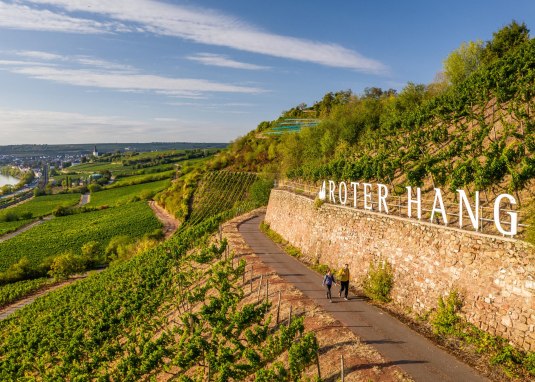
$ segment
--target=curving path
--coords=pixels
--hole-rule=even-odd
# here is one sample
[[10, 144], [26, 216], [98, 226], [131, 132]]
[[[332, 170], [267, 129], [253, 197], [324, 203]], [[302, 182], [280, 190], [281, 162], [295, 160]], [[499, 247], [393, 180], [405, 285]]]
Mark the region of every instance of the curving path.
[[[239, 228], [240, 233], [251, 248], [266, 264], [270, 266], [285, 280], [292, 283], [305, 294], [360, 337], [362, 341], [374, 347], [393, 365], [397, 365], [416, 381], [451, 382], [487, 381], [487, 379], [421, 335], [415, 332], [383, 311], [359, 298], [354, 296], [347, 302], [337, 297], [333, 299], [334, 303], [327, 303], [324, 290], [321, 285], [322, 277], [294, 258], [288, 255], [278, 246], [259, 230], [259, 225], [265, 216], [261, 215], [245, 222]], [[337, 295], [337, 287], [334, 287], [333, 295]]]
[[177, 230], [179, 226], [179, 222], [166, 210], [154, 201], [149, 201], [149, 205], [153, 212], [157, 218], [163, 225], [163, 231], [166, 239], [173, 235]]
[[25, 232], [36, 226], [41, 224], [52, 219], [53, 215], [48, 215], [50, 216], [46, 216], [41, 219], [24, 226], [13, 232], [0, 236], [0, 243], [4, 241], [8, 240]]

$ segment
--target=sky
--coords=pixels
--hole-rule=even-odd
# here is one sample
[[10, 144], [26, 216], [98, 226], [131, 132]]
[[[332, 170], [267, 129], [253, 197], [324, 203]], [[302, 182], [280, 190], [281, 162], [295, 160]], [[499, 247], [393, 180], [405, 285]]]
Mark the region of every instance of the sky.
[[442, 61], [465, 41], [491, 40], [493, 33], [512, 21], [525, 22], [528, 28], [535, 30], [535, 0], [414, 1], [384, 0], [283, 1], [231, 0], [227, 1], [205, 0], [0, 0], [0, 145], [34, 144], [142, 142], [229, 142], [256, 128], [261, 121], [276, 119], [282, 112], [302, 103], [311, 105], [328, 92], [350, 89], [360, 95], [366, 87], [401, 90], [408, 82], [429, 84], [442, 69]]

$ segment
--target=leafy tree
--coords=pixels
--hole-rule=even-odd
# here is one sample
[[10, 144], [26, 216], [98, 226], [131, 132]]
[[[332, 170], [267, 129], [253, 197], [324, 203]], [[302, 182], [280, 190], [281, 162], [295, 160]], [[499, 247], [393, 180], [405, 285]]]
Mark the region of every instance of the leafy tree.
[[475, 41], [471, 41], [467, 43], [463, 42], [459, 48], [455, 50], [448, 56], [444, 62], [444, 73], [447, 79], [451, 84], [456, 85], [463, 81], [480, 66], [484, 49], [482, 40]]
[[529, 41], [529, 30], [525, 24], [526, 23], [518, 24], [514, 19], [511, 23], [493, 34], [493, 39], [486, 44], [483, 54], [484, 61], [488, 63], [504, 56], [508, 51], [512, 50], [526, 42]]

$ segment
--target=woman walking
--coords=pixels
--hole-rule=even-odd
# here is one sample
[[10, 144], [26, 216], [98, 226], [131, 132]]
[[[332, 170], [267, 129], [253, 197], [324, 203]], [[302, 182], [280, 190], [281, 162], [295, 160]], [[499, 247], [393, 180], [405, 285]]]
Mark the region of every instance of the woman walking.
[[331, 271], [330, 268], [325, 275], [323, 281], [322, 285], [326, 287], [326, 291], [327, 297], [332, 304], [331, 288], [332, 284], [336, 284], [334, 276]]

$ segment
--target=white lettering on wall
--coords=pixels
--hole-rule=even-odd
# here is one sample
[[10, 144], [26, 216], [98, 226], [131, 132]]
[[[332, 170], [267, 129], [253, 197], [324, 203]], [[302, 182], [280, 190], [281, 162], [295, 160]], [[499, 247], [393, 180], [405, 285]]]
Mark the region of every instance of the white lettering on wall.
[[339, 187], [339, 198], [340, 202], [342, 205], [346, 205], [347, 199], [347, 186], [345, 182], [340, 182]]
[[504, 229], [501, 223], [500, 216], [500, 204], [502, 199], [506, 198], [513, 205], [517, 204], [515, 198], [508, 194], [501, 194], [495, 199], [494, 206], [494, 219], [495, 225], [498, 231], [504, 235], [510, 235], [512, 236], [517, 234], [518, 218], [518, 212], [506, 212], [510, 218], [510, 230], [508, 231]]
[[[506, 224], [510, 226], [509, 231], [503, 227], [503, 223], [500, 219], [500, 204], [503, 199], [507, 199], [512, 205], [516, 205], [516, 200], [512, 195], [506, 194], [498, 195], [494, 203], [494, 222], [497, 230], [504, 235], [513, 236], [517, 234], [518, 228], [518, 213], [513, 211], [506, 212], [510, 220]], [[457, 190], [459, 197], [459, 224], [462, 229], [463, 223], [463, 211], [465, 208], [473, 227], [477, 232], [480, 228], [480, 205], [479, 192], [475, 191], [474, 198], [475, 206], [472, 207], [465, 190]], [[416, 188], [416, 198], [413, 198], [413, 188], [407, 185], [407, 217], [412, 218], [414, 214], [414, 207], [416, 207], [416, 216], [420, 221], [422, 217], [422, 197], [420, 188]], [[328, 200], [332, 203], [337, 203], [336, 196], [336, 191], [338, 191], [338, 203], [343, 205], [347, 205], [348, 193], [347, 183], [343, 181], [338, 184], [338, 190], [336, 190], [337, 186], [336, 182], [329, 180]], [[448, 218], [441, 191], [439, 188], [434, 188], [434, 199], [430, 217], [431, 223], [435, 219], [435, 215], [439, 215], [436, 219], [440, 217], [446, 226], [448, 223]], [[389, 213], [388, 204], [389, 191], [387, 186], [383, 184], [377, 184], [377, 204], [379, 212]], [[362, 197], [361, 208], [372, 211], [373, 207], [372, 193], [373, 189], [373, 184], [369, 183], [362, 183]], [[350, 184], [353, 194], [353, 207], [358, 209], [358, 195], [360, 183], [351, 181]], [[323, 182], [318, 195], [321, 200], [327, 199], [326, 181]]]
[[412, 188], [409, 186], [406, 187], [407, 191], [408, 203], [408, 217], [412, 217], [412, 205], [416, 203], [417, 209], [417, 216], [418, 220], [421, 220], [421, 191], [420, 187], [416, 188], [417, 193], [416, 191], [417, 196], [415, 201], [412, 200]]
[[384, 212], [388, 214], [388, 208], [387, 204], [386, 199], [388, 195], [388, 188], [383, 184], [378, 184], [378, 201], [379, 211], [382, 212], [384, 207]]
[[462, 229], [463, 225], [463, 205], [465, 206], [472, 224], [475, 230], [478, 231], [479, 225], [479, 193], [477, 190], [475, 193], [475, 215], [472, 210], [466, 194], [464, 190], [457, 190], [460, 198], [459, 203], [459, 225]]
[[352, 182], [350, 183], [353, 189], [353, 207], [357, 208], [357, 188], [359, 185], [360, 184], [356, 182]]
[[[435, 194], [431, 215], [430, 219], [433, 223], [434, 215], [436, 212], [440, 213], [446, 226], [448, 223], [447, 216], [442, 197], [441, 190], [437, 188], [434, 188]], [[437, 200], [438, 202], [440, 207], [438, 209], [437, 206]]]
[[368, 183], [363, 183], [363, 193], [364, 205], [364, 209], [371, 210], [373, 209], [372, 204], [371, 195], [372, 197], [371, 192], [372, 184]]
[[329, 180], [329, 201], [333, 203], [336, 203], [335, 198], [335, 193], [334, 195], [336, 184], [335, 186], [335, 182], [331, 180]]

